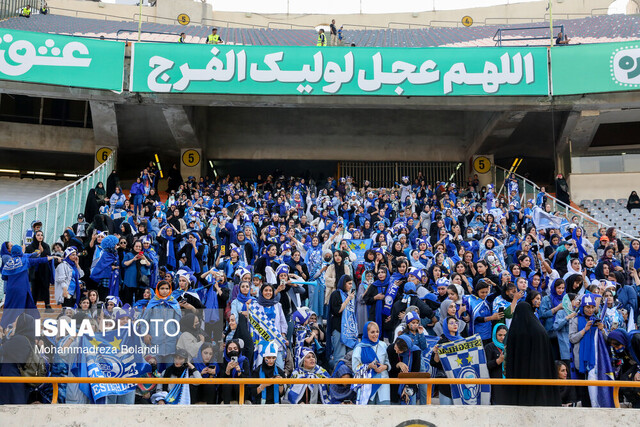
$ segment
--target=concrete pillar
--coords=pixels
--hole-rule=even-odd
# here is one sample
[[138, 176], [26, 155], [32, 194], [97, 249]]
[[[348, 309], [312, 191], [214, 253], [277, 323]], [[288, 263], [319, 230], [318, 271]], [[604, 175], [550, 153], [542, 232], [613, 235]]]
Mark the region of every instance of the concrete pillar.
[[189, 116], [183, 106], [164, 106], [162, 110], [165, 118], [181, 154], [180, 163], [180, 170], [183, 177], [193, 176], [199, 179], [202, 173], [204, 162], [202, 155], [202, 147], [200, 142], [196, 135], [195, 131]]
[[92, 119], [95, 143], [95, 155], [94, 162], [96, 167], [105, 161], [105, 153], [111, 154], [112, 151], [114, 154], [119, 146], [118, 129], [115, 107], [114, 102], [90, 101]]

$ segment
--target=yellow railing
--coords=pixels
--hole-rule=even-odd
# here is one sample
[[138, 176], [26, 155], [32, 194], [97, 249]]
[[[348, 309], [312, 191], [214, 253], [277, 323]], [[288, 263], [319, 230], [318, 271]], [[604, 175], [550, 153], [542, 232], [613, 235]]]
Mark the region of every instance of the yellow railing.
[[343, 385], [352, 384], [427, 384], [427, 405], [431, 404], [432, 385], [447, 384], [479, 384], [502, 385], [551, 386], [589, 386], [612, 387], [615, 407], [620, 409], [619, 396], [619, 387], [632, 388], [640, 388], [640, 382], [596, 380], [560, 380], [538, 379], [460, 379], [438, 378], [378, 378], [366, 379], [344, 378], [325, 378], [321, 379], [299, 378], [238, 378], [234, 379], [226, 378], [99, 378], [77, 377], [0, 377], [0, 383], [51, 383], [53, 387], [52, 403], [57, 403], [58, 397], [58, 388], [61, 383], [76, 383], [155, 384], [205, 384], [218, 385], [229, 384], [239, 386], [239, 404], [243, 404], [245, 399], [245, 385], [276, 384], [282, 385], [293, 384], [339, 384]]

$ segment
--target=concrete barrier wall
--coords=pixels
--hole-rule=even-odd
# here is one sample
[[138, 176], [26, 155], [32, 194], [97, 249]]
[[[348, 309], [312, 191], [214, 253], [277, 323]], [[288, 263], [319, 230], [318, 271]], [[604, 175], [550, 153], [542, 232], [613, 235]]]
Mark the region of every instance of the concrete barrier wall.
[[625, 426], [637, 425], [638, 410], [629, 409], [551, 408], [518, 407], [393, 406], [305, 405], [269, 405], [255, 406], [203, 405], [185, 406], [117, 405], [45, 405], [11, 406], [0, 406], [0, 425], [4, 427], [49, 426], [63, 427], [70, 426], [112, 427], [116, 425], [139, 426], [168, 426], [172, 425], [189, 426], [215, 425], [244, 426], [371, 426], [475, 426], [508, 427], [533, 425], [560, 426], [578, 425], [583, 426], [608, 425]]
[[583, 200], [587, 200], [600, 199], [604, 200], [609, 199], [619, 199], [623, 198], [627, 199], [632, 191], [640, 191], [640, 173], [609, 173], [579, 174], [571, 173], [569, 183], [571, 198], [574, 202], [578, 203]]

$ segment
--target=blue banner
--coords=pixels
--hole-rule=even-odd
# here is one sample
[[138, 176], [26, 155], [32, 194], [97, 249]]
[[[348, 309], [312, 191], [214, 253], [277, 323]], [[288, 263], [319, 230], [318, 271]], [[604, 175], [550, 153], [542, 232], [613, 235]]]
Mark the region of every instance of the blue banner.
[[[441, 345], [438, 350], [440, 360], [448, 378], [463, 378], [467, 379], [484, 378], [489, 378], [488, 370], [486, 364], [486, 358], [481, 338], [477, 334], [470, 337]], [[452, 398], [455, 405], [486, 405], [490, 404], [491, 386], [486, 384], [482, 385], [474, 384], [461, 384], [457, 385], [451, 384], [451, 390]]]
[[[596, 333], [597, 346], [596, 351], [596, 372], [597, 380], [614, 380], [614, 372], [610, 358], [608, 348], [608, 347], [602, 334], [599, 330]], [[609, 387], [597, 387], [597, 401], [598, 407], [613, 408], [614, 406], [613, 393], [613, 388]]]
[[430, 365], [430, 363], [432, 356], [433, 349], [438, 342], [441, 337], [435, 336], [425, 335], [426, 343], [426, 348], [422, 352], [422, 368], [424, 372], [429, 372], [432, 374], [432, 378], [436, 376], [435, 368]]
[[[103, 378], [132, 378], [139, 377], [149, 371], [150, 367], [143, 359], [143, 351], [150, 348], [144, 347], [139, 336], [118, 334], [116, 330], [102, 334], [97, 334], [93, 337], [89, 336], [81, 337], [80, 350], [72, 370], [74, 376], [80, 377]], [[109, 384], [93, 383], [91, 384], [80, 384], [80, 388], [84, 394], [95, 402], [102, 398], [112, 395], [123, 395], [135, 389], [136, 384]]]
[[350, 239], [346, 241], [348, 246], [351, 251], [353, 251], [356, 256], [356, 260], [353, 264], [357, 266], [358, 265], [364, 262], [364, 253], [372, 247], [373, 239]]

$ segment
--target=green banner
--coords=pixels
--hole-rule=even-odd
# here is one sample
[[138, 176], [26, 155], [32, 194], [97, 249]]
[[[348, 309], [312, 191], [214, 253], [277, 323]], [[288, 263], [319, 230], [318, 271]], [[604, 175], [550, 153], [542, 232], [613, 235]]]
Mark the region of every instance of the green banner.
[[551, 60], [553, 95], [564, 95], [637, 90], [640, 86], [640, 50], [638, 42], [627, 42], [623, 43], [608, 43], [568, 46], [556, 46], [551, 49]]
[[376, 95], [401, 96], [520, 95], [548, 95], [548, 72], [546, 47], [500, 48], [384, 48], [245, 46], [182, 44], [135, 43], [132, 55], [131, 90], [137, 92], [244, 94], [267, 95]]
[[6, 29], [0, 29], [0, 79], [78, 87], [122, 91], [124, 67], [124, 43], [109, 41]]

